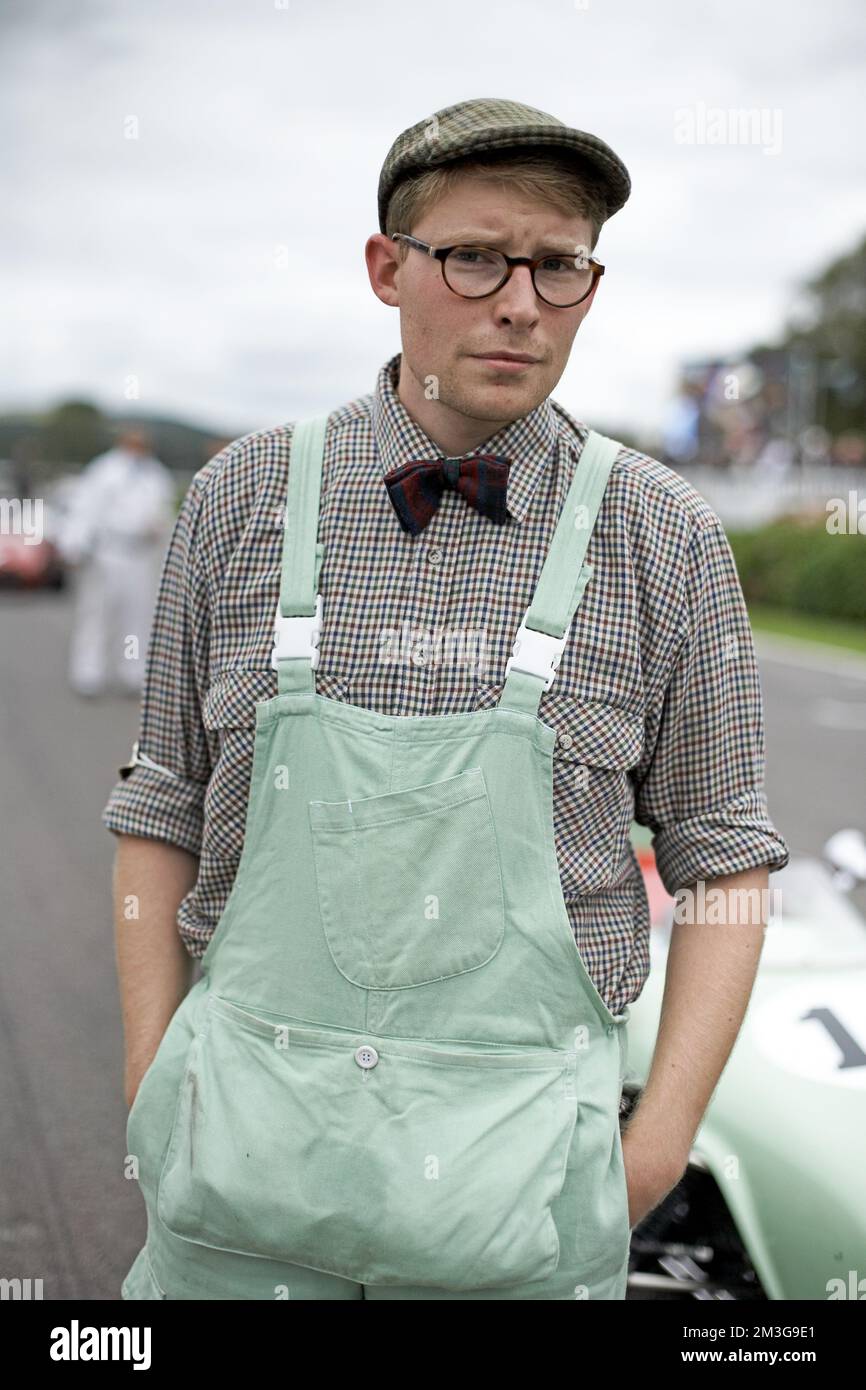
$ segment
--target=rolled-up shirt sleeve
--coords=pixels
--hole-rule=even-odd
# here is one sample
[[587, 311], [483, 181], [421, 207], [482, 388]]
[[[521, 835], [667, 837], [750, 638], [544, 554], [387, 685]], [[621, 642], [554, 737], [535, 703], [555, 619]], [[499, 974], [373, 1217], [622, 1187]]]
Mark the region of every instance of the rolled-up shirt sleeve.
[[684, 636], [663, 698], [650, 754], [637, 770], [635, 785], [635, 819], [653, 831], [653, 845], [658, 872], [669, 894], [694, 882], [765, 866], [771, 871], [783, 868], [790, 858], [787, 844], [770, 819], [764, 788], [765, 754], [762, 691], [749, 618], [732, 551], [719, 519], [697, 528], [688, 545], [683, 580]]
[[198, 561], [196, 539], [202, 504], [202, 486], [196, 474], [176, 516], [162, 569], [147, 652], [138, 737], [131, 762], [117, 781], [102, 812], [102, 822], [109, 831], [164, 840], [197, 855], [201, 852], [205, 796], [211, 772], [211, 756], [201, 708], [202, 692], [206, 688], [210, 624], [207, 585]]

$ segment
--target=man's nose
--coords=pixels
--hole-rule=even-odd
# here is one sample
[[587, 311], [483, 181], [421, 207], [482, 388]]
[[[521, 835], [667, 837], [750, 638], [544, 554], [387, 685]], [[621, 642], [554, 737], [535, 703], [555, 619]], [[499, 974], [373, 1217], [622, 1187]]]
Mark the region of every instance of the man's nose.
[[511, 316], [519, 315], [523, 318], [533, 318], [538, 316], [538, 301], [529, 266], [515, 266], [509, 278], [499, 291], [496, 297], [497, 308]]

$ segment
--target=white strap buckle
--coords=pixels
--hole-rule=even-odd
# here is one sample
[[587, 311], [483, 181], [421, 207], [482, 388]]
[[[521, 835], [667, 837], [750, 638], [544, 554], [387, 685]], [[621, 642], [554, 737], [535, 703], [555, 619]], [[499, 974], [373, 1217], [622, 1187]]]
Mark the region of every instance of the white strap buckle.
[[274, 644], [271, 656], [271, 668], [278, 670], [278, 662], [283, 659], [294, 658], [309, 658], [313, 670], [318, 669], [320, 653], [319, 647], [322, 619], [322, 603], [321, 594], [316, 594], [316, 612], [312, 615], [285, 616], [281, 613], [279, 597], [275, 617]]
[[553, 683], [571, 628], [571, 621], [561, 639], [526, 626], [526, 615], [519, 626], [512, 653], [506, 664], [506, 677], [512, 668], [545, 678], [544, 690], [549, 691]]

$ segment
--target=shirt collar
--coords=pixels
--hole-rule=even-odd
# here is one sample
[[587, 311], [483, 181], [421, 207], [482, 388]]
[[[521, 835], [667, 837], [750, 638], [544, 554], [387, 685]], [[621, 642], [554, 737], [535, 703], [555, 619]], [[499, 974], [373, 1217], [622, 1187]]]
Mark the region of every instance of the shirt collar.
[[[558, 430], [557, 422], [549, 397], [528, 414], [510, 423], [469, 452], [466, 457], [481, 453], [494, 453], [511, 459], [507, 490], [507, 511], [518, 524], [525, 519], [534, 493], [543, 474], [555, 455]], [[372, 426], [382, 475], [414, 458], [436, 458], [442, 453], [407, 411], [397, 394], [401, 354], [397, 353], [380, 368], [372, 401]]]

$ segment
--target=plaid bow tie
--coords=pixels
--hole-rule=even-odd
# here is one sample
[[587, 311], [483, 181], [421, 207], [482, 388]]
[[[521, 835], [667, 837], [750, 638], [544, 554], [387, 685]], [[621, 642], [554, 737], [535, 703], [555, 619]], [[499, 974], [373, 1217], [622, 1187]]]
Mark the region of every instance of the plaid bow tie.
[[431, 460], [412, 460], [392, 470], [383, 476], [393, 505], [404, 530], [415, 536], [431, 521], [446, 488], [455, 489], [472, 506], [497, 525], [506, 522], [506, 494], [510, 460], [492, 455], [476, 455], [469, 458], [442, 458]]

